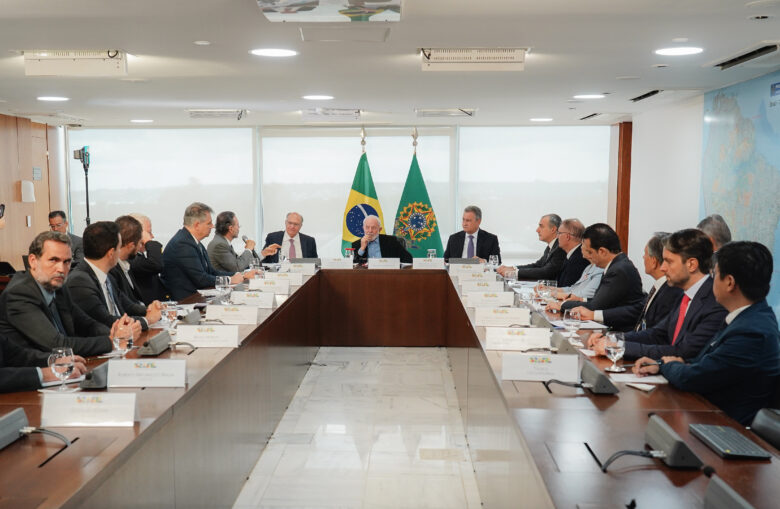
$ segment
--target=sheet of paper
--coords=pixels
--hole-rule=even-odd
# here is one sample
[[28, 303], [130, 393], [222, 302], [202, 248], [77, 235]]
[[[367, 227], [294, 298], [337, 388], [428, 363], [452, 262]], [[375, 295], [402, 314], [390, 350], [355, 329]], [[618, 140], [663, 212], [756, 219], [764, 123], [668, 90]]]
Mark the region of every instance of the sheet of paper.
[[610, 377], [614, 382], [629, 383], [652, 384], [667, 384], [668, 380], [661, 375], [640, 377], [630, 372], [624, 373], [610, 373]]

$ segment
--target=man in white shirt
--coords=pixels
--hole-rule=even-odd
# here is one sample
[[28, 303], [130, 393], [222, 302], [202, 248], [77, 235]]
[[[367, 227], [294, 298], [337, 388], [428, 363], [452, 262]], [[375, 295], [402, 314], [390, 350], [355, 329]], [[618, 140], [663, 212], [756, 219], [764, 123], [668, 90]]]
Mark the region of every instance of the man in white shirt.
[[300, 233], [303, 223], [303, 218], [301, 214], [297, 212], [290, 212], [286, 215], [285, 224], [285, 231], [280, 231], [272, 232], [267, 235], [262, 253], [264, 263], [278, 263], [281, 256], [287, 259], [300, 258], [318, 258], [316, 242], [313, 237]]

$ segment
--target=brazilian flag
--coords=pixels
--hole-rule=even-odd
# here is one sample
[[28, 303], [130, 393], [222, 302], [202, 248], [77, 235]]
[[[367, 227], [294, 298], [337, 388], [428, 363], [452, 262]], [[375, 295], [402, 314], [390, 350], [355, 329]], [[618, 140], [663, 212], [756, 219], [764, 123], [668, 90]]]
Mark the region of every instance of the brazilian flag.
[[344, 214], [342, 244], [342, 255], [346, 248], [350, 248], [353, 242], [363, 237], [363, 219], [370, 215], [378, 216], [383, 225], [380, 232], [385, 234], [384, 221], [380, 205], [377, 197], [366, 154], [363, 153], [358, 164], [356, 172], [349, 195]]
[[412, 161], [394, 222], [394, 235], [406, 239], [408, 251], [416, 258], [426, 258], [428, 249], [436, 249], [437, 257], [443, 256], [443, 249], [438, 225], [415, 154]]

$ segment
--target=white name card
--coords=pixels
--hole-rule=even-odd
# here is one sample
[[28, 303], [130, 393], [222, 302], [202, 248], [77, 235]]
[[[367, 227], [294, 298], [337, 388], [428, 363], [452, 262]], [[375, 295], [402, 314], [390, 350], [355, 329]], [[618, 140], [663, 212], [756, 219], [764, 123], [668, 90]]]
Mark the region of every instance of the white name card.
[[353, 267], [353, 260], [350, 258], [321, 258], [321, 269], [340, 269], [342, 270], [347, 269], [351, 270]]
[[463, 284], [463, 282], [478, 281], [496, 281], [495, 274], [491, 272], [475, 271], [474, 272], [473, 268], [471, 272], [461, 272], [456, 275], [459, 284]]
[[546, 328], [519, 328], [497, 327], [486, 327], [486, 350], [498, 350], [521, 351], [540, 348], [550, 348], [550, 330]]
[[136, 395], [133, 391], [129, 393], [119, 392], [113, 393], [105, 392], [95, 393], [85, 392], [60, 394], [52, 393], [44, 394], [41, 416], [41, 427], [126, 427], [133, 426], [136, 416]]
[[291, 263], [289, 269], [290, 273], [299, 273], [303, 275], [307, 275], [310, 276], [315, 274], [316, 268], [315, 263]]
[[272, 309], [274, 306], [274, 293], [268, 292], [255, 291], [237, 292], [235, 291], [231, 293], [231, 300], [235, 303], [245, 305], [255, 306], [261, 309]]
[[465, 272], [477, 272], [482, 270], [483, 266], [480, 264], [449, 264], [449, 270], [450, 274], [455, 275]]
[[530, 326], [530, 310], [526, 308], [504, 307], [476, 307], [475, 312], [475, 324], [479, 326], [508, 327], [513, 325]]
[[265, 279], [275, 281], [289, 281], [289, 286], [301, 286], [303, 283], [303, 273], [279, 272], [275, 273], [271, 272], [265, 274]]
[[177, 341], [187, 342], [198, 348], [213, 347], [221, 347], [234, 348], [238, 346], [238, 325], [214, 325], [210, 324], [200, 325], [186, 325], [180, 324], [177, 328]]
[[108, 369], [108, 387], [184, 387], [186, 380], [186, 361], [182, 359], [140, 359], [115, 359], [109, 360]]
[[444, 258], [413, 258], [413, 269], [444, 269], [445, 267]]
[[467, 307], [508, 307], [513, 305], [514, 301], [514, 292], [469, 292], [465, 294]]
[[530, 353], [509, 352], [502, 354], [502, 380], [543, 381], [552, 379], [575, 383], [579, 381], [579, 355], [565, 355]]
[[259, 323], [258, 316], [258, 307], [243, 305], [238, 306], [224, 305], [208, 305], [206, 309], [206, 320], [219, 320], [224, 324], [255, 324]]
[[254, 290], [262, 292], [268, 292], [276, 294], [285, 295], [289, 294], [290, 286], [290, 281], [285, 279], [269, 279], [266, 278], [262, 279], [253, 279], [249, 280], [249, 290]]
[[399, 269], [400, 265], [400, 258], [368, 258], [368, 269]]
[[499, 281], [483, 280], [476, 280], [474, 281], [464, 281], [460, 283], [461, 293], [465, 294], [469, 292], [504, 292], [504, 287], [503, 282]]

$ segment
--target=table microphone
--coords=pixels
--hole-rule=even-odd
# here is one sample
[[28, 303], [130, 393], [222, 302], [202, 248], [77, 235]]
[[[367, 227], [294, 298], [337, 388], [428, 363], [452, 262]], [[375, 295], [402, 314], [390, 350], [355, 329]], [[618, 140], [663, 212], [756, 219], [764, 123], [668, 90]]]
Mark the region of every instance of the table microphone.
[[[251, 251], [254, 257], [259, 259], [260, 258], [254, 249], [251, 250]], [[244, 236], [243, 234], [242, 239], [245, 243], [248, 241], [248, 238], [245, 234]]]

